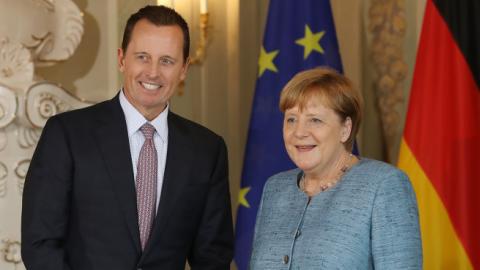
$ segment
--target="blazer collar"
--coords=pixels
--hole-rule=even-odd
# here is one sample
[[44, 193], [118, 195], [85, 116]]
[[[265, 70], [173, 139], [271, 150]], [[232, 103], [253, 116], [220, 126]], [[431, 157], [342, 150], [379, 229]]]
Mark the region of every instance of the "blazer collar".
[[[98, 125], [95, 132], [98, 144], [108, 171], [112, 185], [122, 210], [132, 239], [138, 253], [141, 254], [141, 248], [139, 232], [134, 178], [125, 117], [121, 108], [118, 95], [106, 103], [98, 114]], [[168, 125], [169, 129], [167, 158], [161, 195], [157, 213], [149, 240], [142, 255], [139, 264], [143, 261], [155, 242], [160, 237], [161, 233], [178, 201], [182, 199], [182, 192], [188, 184], [191, 166], [194, 157], [192, 151], [193, 147], [188, 128], [176, 113], [168, 112]]]
[[[162, 190], [156, 217], [154, 223], [150, 237], [150, 240], [145, 248], [144, 254], [147, 254], [161, 236], [162, 230], [166, 226], [172, 211], [175, 209], [177, 204], [181, 203], [183, 192], [188, 184], [192, 162], [194, 162], [192, 141], [189, 136], [192, 136], [184, 122], [175, 114], [169, 111], [168, 118], [169, 133], [168, 140], [168, 150]], [[143, 255], [140, 262], [144, 259]]]
[[97, 125], [95, 132], [97, 141], [107, 168], [113, 188], [117, 196], [118, 202], [124, 214], [125, 220], [132, 239], [138, 253], [141, 253], [140, 239], [138, 225], [138, 217], [136, 203], [136, 196], [133, 171], [127, 129], [124, 115], [120, 105], [118, 95], [109, 101], [106, 101], [99, 111]]

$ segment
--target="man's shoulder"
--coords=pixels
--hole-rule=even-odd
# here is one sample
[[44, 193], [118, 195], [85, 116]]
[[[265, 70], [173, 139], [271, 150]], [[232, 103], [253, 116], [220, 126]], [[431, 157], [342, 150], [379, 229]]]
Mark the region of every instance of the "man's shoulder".
[[115, 106], [115, 99], [110, 99], [112, 100], [107, 100], [94, 104], [84, 107], [62, 112], [50, 117], [52, 121], [58, 121], [72, 123], [90, 122], [94, 119], [98, 119], [105, 115], [112, 114], [112, 110]]
[[170, 110], [168, 116], [169, 132], [172, 128], [188, 136], [191, 136], [199, 138], [204, 139], [216, 140], [221, 139], [221, 136], [216, 133], [208, 128], [200, 124], [188, 119], [181, 116], [171, 111]]

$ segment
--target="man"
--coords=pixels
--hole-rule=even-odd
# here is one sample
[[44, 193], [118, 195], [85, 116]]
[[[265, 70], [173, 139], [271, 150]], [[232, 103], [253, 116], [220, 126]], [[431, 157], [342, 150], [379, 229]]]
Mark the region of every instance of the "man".
[[192, 269], [228, 269], [232, 257], [233, 241], [226, 148], [223, 139], [212, 132], [169, 111], [168, 102], [179, 82], [185, 78], [188, 66], [189, 46], [189, 31], [185, 20], [173, 10], [162, 6], [146, 6], [131, 16], [126, 25], [122, 45], [118, 52], [119, 67], [124, 77], [123, 88], [115, 98], [88, 108], [65, 113], [49, 118], [31, 162], [24, 188], [22, 220], [22, 256], [27, 269], [55, 270], [60, 269], [116, 270], [149, 269], [183, 269], [187, 260]]

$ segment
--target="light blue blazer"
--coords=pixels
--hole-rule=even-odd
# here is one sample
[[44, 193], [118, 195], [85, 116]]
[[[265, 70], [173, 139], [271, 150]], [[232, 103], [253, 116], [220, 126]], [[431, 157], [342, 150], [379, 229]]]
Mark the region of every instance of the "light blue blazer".
[[295, 169], [272, 176], [265, 185], [257, 218], [250, 266], [250, 270], [287, 269], [403, 269], [422, 269], [422, 250], [416, 198], [408, 177], [401, 171], [385, 163], [362, 158], [359, 163], [352, 167], [335, 186], [313, 197], [307, 206], [308, 197], [298, 188], [298, 180], [302, 174], [301, 170]]

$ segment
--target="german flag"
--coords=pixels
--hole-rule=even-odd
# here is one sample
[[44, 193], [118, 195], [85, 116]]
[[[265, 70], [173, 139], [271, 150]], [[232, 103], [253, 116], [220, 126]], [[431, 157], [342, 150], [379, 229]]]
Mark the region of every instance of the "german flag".
[[480, 0], [427, 0], [412, 85], [405, 129], [400, 151], [399, 165], [409, 176], [415, 188], [419, 205], [424, 257], [424, 269], [480, 269], [480, 88]]

